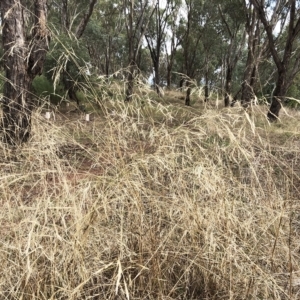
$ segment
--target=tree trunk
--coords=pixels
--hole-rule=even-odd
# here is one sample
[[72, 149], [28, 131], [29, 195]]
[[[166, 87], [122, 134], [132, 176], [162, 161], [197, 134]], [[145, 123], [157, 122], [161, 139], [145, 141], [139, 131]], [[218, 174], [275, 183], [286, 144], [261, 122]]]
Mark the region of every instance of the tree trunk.
[[160, 82], [159, 66], [160, 62], [160, 44], [161, 44], [159, 40], [157, 42], [157, 46], [155, 47], [150, 39], [150, 37], [146, 36], [145, 37], [147, 42], [151, 57], [154, 70], [154, 81], [155, 89], [158, 95], [161, 96], [160, 87], [159, 88]]
[[180, 91], [183, 91], [184, 81], [185, 83], [185, 79], [182, 75], [179, 82], [179, 87]]
[[2, 0], [1, 5], [1, 15], [3, 23], [2, 37], [4, 52], [4, 67], [6, 80], [4, 84], [3, 97], [3, 121], [4, 141], [12, 145], [18, 145], [28, 141], [31, 130], [31, 116], [33, 108], [33, 101], [31, 97], [30, 90], [32, 82], [35, 76], [41, 74], [48, 46], [48, 41], [49, 33], [46, 27], [46, 0], [35, 0], [34, 5], [35, 25], [32, 31], [32, 41], [28, 44], [26, 34], [27, 30], [25, 22], [25, 9], [23, 3], [19, 0]]
[[287, 89], [286, 80], [285, 82], [286, 76], [286, 72], [285, 70], [281, 70], [278, 72], [278, 76], [275, 89], [273, 93], [273, 95], [271, 105], [267, 115], [268, 119], [272, 122], [277, 120], [278, 119], [280, 110], [282, 106], [282, 101], [284, 101], [284, 96], [286, 95]]
[[4, 140], [10, 144], [14, 144], [16, 142], [26, 142], [29, 137], [31, 122], [32, 101], [28, 101], [28, 93], [30, 81], [27, 72], [27, 67], [25, 63], [28, 52], [25, 35], [24, 12], [23, 7], [19, 1], [10, 0], [6, 0], [2, 2], [1, 10], [4, 23], [3, 25], [2, 38], [5, 53], [4, 60], [5, 75], [7, 79], [4, 85], [3, 125], [4, 133]]
[[[97, 1], [98, 0], [90, 0], [89, 3], [88, 7], [86, 11], [81, 18], [80, 22], [75, 31], [75, 35], [77, 39], [80, 39], [82, 36], [90, 19]], [[76, 94], [77, 90], [78, 92], [78, 87], [75, 86], [76, 84], [69, 74], [68, 70], [68, 66], [67, 65], [67, 70], [64, 70], [62, 75], [63, 81], [62, 79], [65, 89], [67, 90], [68, 94], [70, 100], [76, 101], [76, 102], [79, 107], [80, 102]], [[68, 4], [69, 4], [68, 0], [62, 0], [62, 4], [61, 19], [62, 25], [65, 29], [66, 32], [71, 29], [70, 26], [70, 20]], [[106, 71], [106, 65], [105, 67], [105, 73]], [[41, 1], [45, 1], [47, 0], [43, 0]], [[90, 47], [89, 52], [91, 49]]]
[[68, 73], [66, 70], [64, 73], [63, 71], [62, 79], [64, 86], [67, 91], [68, 95], [70, 101], [73, 101], [77, 103], [77, 104], [79, 108], [80, 102], [78, 98], [77, 95], [78, 88], [76, 88], [76, 86], [73, 81], [69, 78]]
[[230, 104], [231, 86], [232, 84], [232, 73], [233, 69], [229, 64], [227, 67], [226, 77], [225, 86], [225, 94], [224, 101], [225, 107], [228, 107]]
[[209, 100], [209, 81], [208, 76], [208, 72], [206, 69], [205, 76], [205, 88], [204, 86], [205, 94], [205, 100], [203, 101], [208, 102]]
[[127, 102], [131, 101], [133, 95], [134, 79], [134, 68], [130, 66], [130, 68], [127, 78], [127, 86], [126, 93], [125, 102]]
[[[125, 101], [131, 101], [133, 93], [134, 81], [137, 69], [137, 60], [145, 33], [147, 29], [150, 19], [154, 12], [155, 8], [154, 7], [147, 18], [147, 10], [149, 7], [149, 1], [140, 2], [140, 11], [135, 9], [135, 1], [124, 1], [124, 13], [127, 17], [128, 14], [128, 20], [125, 21], [126, 25], [128, 44], [128, 57], [129, 71], [127, 77], [127, 87]], [[137, 11], [139, 13], [137, 16]]]
[[133, 93], [134, 81], [134, 76], [135, 66], [133, 62], [132, 62], [130, 66], [128, 75], [127, 80], [127, 88], [126, 93], [125, 102], [127, 102], [131, 101]]
[[133, 13], [134, 9], [133, 6], [133, 2], [131, 2], [128, 16], [129, 18], [127, 30], [128, 44], [128, 51], [129, 71], [127, 77], [127, 86], [126, 93], [125, 102], [129, 102], [132, 99], [134, 82], [134, 67], [135, 63], [134, 50], [134, 40], [133, 19]]
[[260, 23], [258, 17], [257, 19], [257, 14], [256, 10], [252, 9], [252, 5], [249, 6], [250, 13], [247, 18], [246, 24], [246, 28], [248, 35], [248, 49], [246, 65], [244, 73], [242, 86], [241, 89], [241, 102], [243, 106], [248, 106], [252, 101], [255, 97], [254, 93], [253, 88], [255, 82], [257, 65], [261, 51], [259, 51], [258, 47], [260, 44]]
[[251, 102], [254, 98], [253, 85], [255, 81], [252, 77], [253, 75], [255, 76], [255, 65], [253, 49], [250, 49], [250, 45], [248, 49], [248, 54], [244, 76], [242, 85], [241, 96], [241, 101], [243, 105], [247, 105], [251, 103]]
[[77, 28], [76, 29], [76, 38], [79, 39], [83, 34], [90, 18], [93, 12], [95, 4], [97, 3], [97, 0], [90, 0], [88, 9], [82, 18]]
[[155, 63], [155, 69], [154, 67], [155, 76], [154, 81], [155, 79], [155, 88], [158, 95], [161, 96], [160, 83], [159, 65], [159, 61], [158, 59]]
[[105, 74], [107, 78], [109, 78], [110, 66], [111, 58], [112, 50], [111, 52], [112, 46], [112, 38], [110, 35], [108, 38], [108, 45], [106, 49], [105, 58]]
[[173, 34], [171, 42], [171, 52], [172, 53], [168, 54], [167, 46], [166, 49], [167, 69], [167, 87], [169, 90], [171, 89], [172, 71], [174, 63], [175, 56], [177, 51], [177, 47], [179, 46], [180, 42], [175, 43], [174, 36]]
[[[299, 71], [298, 66], [296, 69], [289, 77], [288, 72], [293, 51], [293, 45], [299, 36], [300, 34], [300, 20], [297, 16], [296, 0], [287, 1], [285, 10], [286, 12], [285, 18], [289, 18], [289, 22], [287, 26], [287, 37], [286, 37], [284, 50], [282, 55], [278, 50], [275, 43], [275, 38], [273, 34], [274, 24], [272, 21], [273, 17], [272, 17], [270, 22], [267, 17], [267, 12], [264, 1], [252, 0], [251, 1], [257, 11], [259, 17], [264, 26], [268, 39], [269, 48], [277, 68], [277, 78], [276, 87], [273, 94], [272, 103], [269, 111], [267, 115], [270, 121], [274, 121], [278, 119], [282, 101], [283, 101], [286, 94], [288, 85], [287, 80], [291, 82]], [[279, 14], [277, 10], [275, 10], [272, 16], [278, 16]], [[295, 59], [300, 59], [299, 54]]]
[[191, 87], [190, 88], [191, 83], [190, 80], [187, 80], [186, 83], [187, 90], [186, 93], [185, 104], [186, 106], [190, 106], [191, 105], [190, 103]]
[[167, 87], [170, 91], [171, 87], [171, 76], [172, 68], [172, 64], [170, 64], [172, 63], [168, 64], [167, 69]]
[[61, 11], [61, 23], [63, 32], [67, 32], [70, 28], [70, 19], [68, 13], [68, 0], [62, 0], [61, 3], [62, 4]]
[[244, 82], [242, 84], [242, 92], [241, 101], [242, 105], [246, 107], [251, 103], [252, 99], [254, 99], [254, 95], [252, 85], [251, 87], [250, 83], [251, 78], [250, 80], [244, 80]]

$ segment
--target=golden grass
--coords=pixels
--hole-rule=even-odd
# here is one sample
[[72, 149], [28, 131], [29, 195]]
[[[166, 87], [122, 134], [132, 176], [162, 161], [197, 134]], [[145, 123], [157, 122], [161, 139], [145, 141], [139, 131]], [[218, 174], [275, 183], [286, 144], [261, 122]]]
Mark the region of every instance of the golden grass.
[[284, 122], [273, 125], [267, 124], [264, 108], [256, 108], [250, 117], [240, 109], [184, 108], [176, 103], [152, 102], [145, 96], [143, 102], [126, 103], [115, 101], [107, 101], [108, 113], [106, 117], [94, 115], [90, 124], [80, 120], [66, 120], [57, 115], [56, 121], [45, 122], [38, 111], [34, 116], [33, 136], [30, 142], [21, 149], [8, 149], [1, 144], [1, 167], [0, 196], [2, 209], [0, 215], [1, 230], [0, 241], [0, 299], [300, 299], [299, 243], [300, 221], [299, 186], [299, 125], [293, 118], [283, 116]]

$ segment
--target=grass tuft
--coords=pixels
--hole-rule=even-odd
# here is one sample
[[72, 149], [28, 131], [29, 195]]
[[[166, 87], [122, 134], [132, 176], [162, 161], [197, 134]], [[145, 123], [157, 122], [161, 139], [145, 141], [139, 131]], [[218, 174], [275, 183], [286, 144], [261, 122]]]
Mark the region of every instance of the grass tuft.
[[29, 143], [18, 149], [9, 149], [0, 144], [1, 166], [0, 195], [2, 207], [0, 217], [1, 230], [0, 247], [0, 298], [8, 299], [298, 299], [300, 294], [299, 247], [300, 212], [299, 199], [300, 174], [299, 127], [294, 118], [283, 116], [283, 122], [271, 126], [265, 118], [265, 107], [255, 108], [250, 116], [240, 108], [211, 110], [198, 102], [199, 107], [187, 108], [180, 103], [180, 93], [166, 92], [164, 100], [154, 101], [148, 91], [129, 104], [110, 96], [105, 100], [107, 114], [93, 112], [92, 122], [87, 122], [79, 115], [57, 115], [55, 120], [45, 121], [38, 110], [33, 117], [33, 136]]

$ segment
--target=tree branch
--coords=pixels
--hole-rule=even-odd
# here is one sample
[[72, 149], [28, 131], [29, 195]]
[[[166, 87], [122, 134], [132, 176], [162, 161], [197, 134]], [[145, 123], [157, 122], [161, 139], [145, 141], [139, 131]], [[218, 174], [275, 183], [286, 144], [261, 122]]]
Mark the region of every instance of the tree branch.
[[263, 24], [266, 31], [268, 37], [269, 47], [275, 63], [278, 69], [281, 69], [282, 67], [282, 63], [278, 53], [275, 46], [275, 43], [273, 35], [273, 24], [270, 24], [267, 19], [266, 16], [262, 1], [256, 0], [251, 0], [255, 8], [256, 9], [261, 21]]
[[88, 11], [85, 13], [78, 26], [76, 30], [76, 31], [75, 35], [78, 40], [82, 35], [83, 34], [89, 20], [91, 16], [94, 9], [94, 7], [97, 2], [97, 0], [90, 0]]

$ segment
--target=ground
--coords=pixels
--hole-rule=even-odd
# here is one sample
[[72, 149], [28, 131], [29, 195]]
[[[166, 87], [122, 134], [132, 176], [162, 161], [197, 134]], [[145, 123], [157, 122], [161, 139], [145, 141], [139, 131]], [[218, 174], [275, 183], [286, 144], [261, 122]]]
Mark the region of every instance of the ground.
[[43, 108], [34, 112], [32, 137], [30, 142], [15, 150], [1, 144], [1, 173], [0, 190], [2, 210], [0, 216], [1, 227], [0, 244], [0, 296], [6, 299], [296, 299], [300, 293], [299, 250], [300, 209], [299, 202], [299, 113], [287, 109], [276, 124], [269, 124], [266, 118], [267, 106], [258, 106], [249, 114], [239, 107], [226, 109], [214, 100], [207, 104], [202, 101], [200, 94], [194, 93], [191, 107], [184, 107], [184, 94], [177, 91], [166, 92], [164, 98], [160, 98], [150, 91], [140, 91], [132, 103], [124, 103], [121, 99], [104, 98], [99, 106], [96, 102], [86, 105], [87, 112], [91, 113], [91, 122], [84, 121], [84, 112], [55, 108], [55, 119], [45, 120]]

